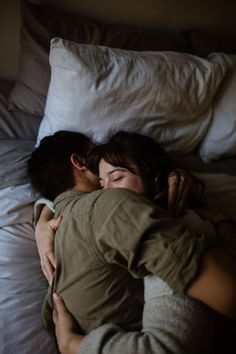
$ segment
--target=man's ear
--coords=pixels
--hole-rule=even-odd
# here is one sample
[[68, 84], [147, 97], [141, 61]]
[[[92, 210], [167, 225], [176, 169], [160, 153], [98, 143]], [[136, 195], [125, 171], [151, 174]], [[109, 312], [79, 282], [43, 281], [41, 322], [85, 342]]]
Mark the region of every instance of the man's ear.
[[77, 154], [73, 154], [70, 156], [70, 160], [74, 168], [75, 167], [78, 171], [82, 171], [81, 172], [87, 169], [85, 165], [81, 162], [78, 155]]

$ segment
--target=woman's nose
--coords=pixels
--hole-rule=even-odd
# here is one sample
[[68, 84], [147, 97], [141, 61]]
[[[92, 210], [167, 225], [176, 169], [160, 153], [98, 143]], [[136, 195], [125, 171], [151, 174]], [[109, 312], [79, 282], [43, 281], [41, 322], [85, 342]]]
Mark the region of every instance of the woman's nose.
[[109, 180], [106, 180], [104, 183], [104, 187], [105, 189], [110, 188], [111, 188], [111, 184]]

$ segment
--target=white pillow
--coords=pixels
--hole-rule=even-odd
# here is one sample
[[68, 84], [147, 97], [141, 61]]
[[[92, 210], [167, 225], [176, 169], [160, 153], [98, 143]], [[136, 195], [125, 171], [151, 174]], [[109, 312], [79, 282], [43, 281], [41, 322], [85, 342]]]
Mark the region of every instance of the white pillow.
[[199, 150], [200, 155], [204, 162], [208, 162], [219, 159], [223, 157], [236, 155], [236, 56], [231, 55], [226, 57], [228, 63], [229, 69], [223, 82], [219, 89], [218, 93], [213, 102], [213, 119], [208, 131], [201, 144]]
[[226, 67], [224, 58], [219, 55], [213, 55], [207, 60], [183, 53], [171, 52], [137, 52], [92, 45], [80, 44], [58, 38], [54, 38], [51, 42], [50, 58], [51, 70], [51, 78], [44, 116], [39, 131], [37, 143], [46, 135], [50, 135], [59, 130], [79, 131], [89, 136], [96, 142], [101, 142], [117, 131], [122, 130], [139, 132], [153, 137], [168, 151], [178, 153], [186, 153], [193, 150], [204, 136], [211, 119], [211, 102], [225, 74]]

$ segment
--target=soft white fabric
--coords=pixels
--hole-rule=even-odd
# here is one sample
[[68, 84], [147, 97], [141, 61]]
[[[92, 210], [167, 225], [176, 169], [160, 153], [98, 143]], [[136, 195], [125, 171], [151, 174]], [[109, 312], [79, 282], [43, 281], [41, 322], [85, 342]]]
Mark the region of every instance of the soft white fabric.
[[192, 151], [204, 136], [211, 121], [211, 102], [225, 74], [226, 68], [224, 55], [218, 54], [212, 54], [207, 60], [189, 54], [172, 52], [137, 52], [92, 45], [80, 44], [58, 38], [54, 38], [51, 42], [50, 58], [51, 70], [51, 78], [44, 116], [39, 131], [37, 143], [46, 135], [50, 135], [59, 130], [79, 131], [89, 136], [96, 142], [101, 142], [118, 130], [135, 131], [151, 136], [159, 142], [167, 151], [175, 153], [186, 153]]
[[34, 231], [29, 223], [22, 224], [0, 228], [0, 294], [0, 354], [8, 354], [12, 353], [23, 354], [57, 354], [56, 346], [52, 337], [50, 337], [44, 328], [41, 317], [41, 309], [43, 300], [47, 290], [47, 283], [41, 271], [37, 249], [34, 237]]
[[0, 354], [8, 354], [12, 353], [23, 354], [54, 354], [58, 353], [53, 338], [49, 336], [43, 326], [41, 314], [42, 303], [47, 290], [47, 283], [41, 271], [36, 243], [33, 229], [31, 224], [27, 223], [22, 223], [0, 228], [0, 322]]
[[57, 352], [53, 338], [49, 336], [43, 326], [41, 315], [42, 303], [46, 293], [48, 285], [41, 270], [39, 257], [36, 243], [34, 229], [32, 225], [33, 207], [38, 195], [33, 192], [30, 184], [25, 184], [5, 188], [0, 190], [0, 290], [0, 354], [8, 354], [12, 353], [23, 354], [31, 354], [35, 353], [40, 354], [56, 354]]
[[39, 198], [39, 194], [33, 191], [31, 185], [29, 183], [21, 185], [13, 186], [1, 189], [0, 190], [0, 227], [8, 225], [20, 224], [32, 222], [32, 211], [33, 203]]
[[213, 119], [208, 131], [201, 144], [199, 150], [200, 155], [204, 162], [208, 162], [212, 160], [216, 160], [228, 156], [236, 155], [236, 56], [228, 56], [227, 59], [229, 69], [226, 76], [219, 89], [218, 93], [213, 102]]

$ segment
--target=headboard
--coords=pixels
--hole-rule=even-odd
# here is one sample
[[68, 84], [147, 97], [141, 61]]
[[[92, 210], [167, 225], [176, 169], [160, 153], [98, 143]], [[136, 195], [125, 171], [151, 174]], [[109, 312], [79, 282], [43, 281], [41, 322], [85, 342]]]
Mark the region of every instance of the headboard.
[[[71, 12], [77, 13], [107, 23], [122, 25], [135, 26], [145, 28], [161, 30], [168, 30], [176, 32], [194, 30], [200, 31], [192, 35], [192, 40], [198, 45], [201, 41], [201, 46], [204, 48], [203, 55], [208, 47], [207, 42], [214, 40], [221, 41], [221, 45], [225, 48], [225, 41], [229, 37], [231, 42], [235, 37], [236, 29], [235, 17], [236, 3], [232, 0], [222, 0], [218, 1], [208, 0], [180, 0], [177, 2], [174, 0], [124, 0], [115, 1], [103, 0], [98, 1], [94, 0], [87, 1], [71, 0], [33, 0], [31, 2], [49, 5]], [[4, 0], [1, 4], [0, 19], [0, 43], [1, 47], [0, 68], [0, 78], [9, 78], [13, 79], [17, 77], [20, 44], [19, 46], [21, 16], [20, 11], [20, 0], [12, 0], [9, 2]], [[202, 31], [207, 32], [207, 35], [202, 33]], [[236, 47], [234, 39], [234, 48]]]

